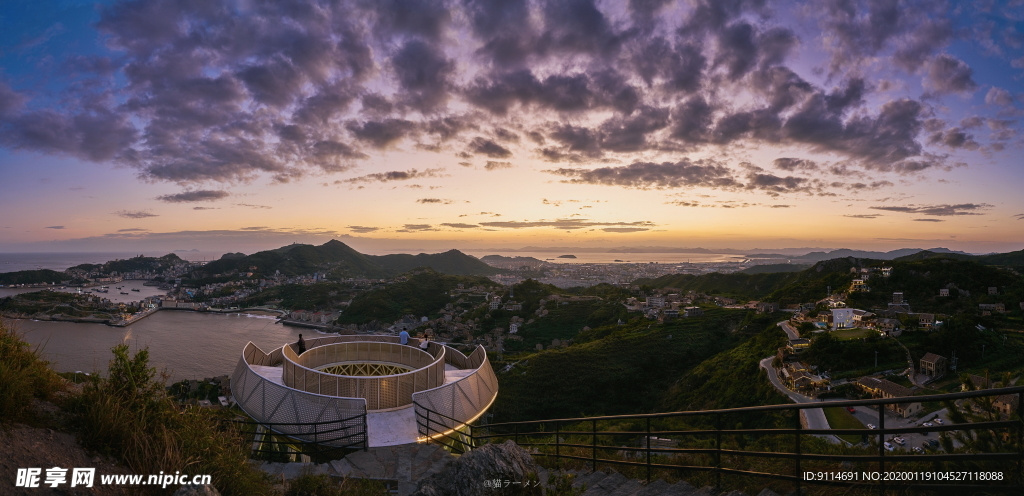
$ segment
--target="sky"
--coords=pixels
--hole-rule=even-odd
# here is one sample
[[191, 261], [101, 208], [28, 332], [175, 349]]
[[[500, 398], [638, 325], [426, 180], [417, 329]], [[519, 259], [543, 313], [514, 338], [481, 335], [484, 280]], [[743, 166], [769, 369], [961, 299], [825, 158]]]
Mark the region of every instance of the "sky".
[[321, 243], [334, 237], [367, 252], [518, 248], [524, 246], [886, 249], [944, 247], [978, 253], [1024, 249], [1024, 134], [1024, 0], [957, 2], [899, 0], [784, 2], [761, 0], [532, 0], [352, 0], [265, 1], [251, 0], [34, 1], [6, 0], [0, 14], [0, 251], [120, 251], [189, 249], [249, 252], [295, 242]]

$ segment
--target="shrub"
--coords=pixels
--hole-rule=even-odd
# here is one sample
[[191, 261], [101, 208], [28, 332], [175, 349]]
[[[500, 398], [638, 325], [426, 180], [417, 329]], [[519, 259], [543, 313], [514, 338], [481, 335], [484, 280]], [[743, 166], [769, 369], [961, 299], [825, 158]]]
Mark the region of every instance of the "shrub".
[[34, 349], [7, 323], [0, 321], [0, 425], [29, 420], [29, 408], [34, 398], [47, 399], [61, 387], [62, 379], [49, 368], [47, 361], [41, 359], [41, 353], [39, 348]]
[[248, 463], [248, 455], [236, 431], [217, 420], [215, 411], [199, 408], [181, 408], [164, 393], [163, 381], [154, 381], [155, 369], [148, 367], [148, 350], [144, 349], [129, 357], [128, 345], [123, 344], [113, 347], [114, 358], [110, 363], [106, 380], [93, 375], [80, 396], [70, 399], [67, 408], [76, 414], [81, 442], [90, 449], [119, 458], [135, 473], [150, 474], [160, 471], [211, 475], [213, 484], [225, 495], [239, 494], [252, 495], [273, 493], [268, 477]]

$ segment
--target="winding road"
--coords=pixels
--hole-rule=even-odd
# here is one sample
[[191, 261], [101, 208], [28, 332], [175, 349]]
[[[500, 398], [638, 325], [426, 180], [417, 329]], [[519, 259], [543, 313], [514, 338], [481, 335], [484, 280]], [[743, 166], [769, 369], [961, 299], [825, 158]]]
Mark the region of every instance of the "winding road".
[[[784, 385], [778, 375], [778, 371], [772, 366], [772, 362], [776, 356], [771, 356], [764, 359], [760, 362], [760, 367], [766, 370], [769, 380], [777, 390], [789, 397], [794, 403], [818, 403], [819, 401], [805, 395], [790, 390]], [[805, 409], [804, 414], [807, 424], [807, 429], [831, 429], [822, 409], [817, 407], [814, 409]], [[786, 321], [778, 322], [778, 326], [784, 330], [791, 340], [799, 338], [799, 333]], [[822, 436], [831, 442], [841, 442], [834, 436]]]

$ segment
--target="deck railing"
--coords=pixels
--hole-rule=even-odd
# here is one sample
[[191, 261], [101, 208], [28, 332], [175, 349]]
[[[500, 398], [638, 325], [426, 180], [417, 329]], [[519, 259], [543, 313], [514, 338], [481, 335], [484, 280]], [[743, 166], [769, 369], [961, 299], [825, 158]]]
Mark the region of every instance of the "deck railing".
[[465, 360], [466, 365], [475, 365], [467, 375], [457, 380], [426, 391], [419, 392], [413, 395], [413, 402], [417, 419], [419, 434], [423, 437], [430, 437], [440, 433], [456, 430], [478, 418], [489, 407], [496, 397], [498, 389], [497, 379], [490, 365], [484, 347], [479, 346]]
[[[718, 488], [722, 488], [722, 475], [750, 476], [788, 482], [799, 494], [802, 485], [852, 486], [877, 490], [882, 495], [887, 489], [1024, 494], [1024, 427], [1019, 410], [1024, 403], [1024, 386], [914, 397], [776, 405], [732, 409], [557, 419], [475, 425], [428, 405], [416, 403], [417, 424], [422, 436], [459, 454], [486, 443], [510, 440], [533, 451], [533, 456], [554, 459], [556, 466], [567, 462], [588, 464], [591, 470], [610, 465], [632, 467], [644, 471], [649, 482], [655, 470], [712, 473]], [[1017, 401], [1017, 413], [1010, 419], [967, 423], [909, 427], [885, 427], [886, 406], [910, 402], [954, 402], [1013, 394]], [[899, 434], [969, 431], [1001, 442], [989, 444], [989, 450], [966, 447], [967, 452], [913, 454], [893, 454], [884, 449], [885, 437]], [[878, 411], [878, 429], [806, 429], [801, 424], [801, 412], [812, 408], [872, 407]], [[813, 453], [800, 440], [812, 435], [859, 435], [877, 439], [877, 454]], [[790, 416], [791, 428], [755, 429], [729, 428], [731, 419], [752, 414]], [[790, 440], [785, 451], [764, 451], [726, 447], [724, 441], [768, 436]], [[790, 462], [786, 470], [762, 471], [751, 469], [748, 459], [776, 459]], [[709, 425], [713, 428], [665, 428], [674, 424]], [[814, 470], [841, 475], [808, 477], [806, 472]], [[886, 477], [886, 473], [898, 475], [895, 480]], [[820, 462], [835, 462], [824, 467]]]
[[[328, 344], [319, 344], [298, 356], [290, 346], [284, 347], [283, 381], [286, 386], [311, 393], [365, 399], [367, 410], [384, 410], [404, 407], [412, 403], [414, 393], [440, 386], [445, 380], [445, 359], [446, 347], [437, 343], [430, 343], [426, 352], [415, 347], [388, 342], [340, 342]], [[320, 365], [359, 360], [384, 361], [410, 365], [416, 369], [399, 374], [380, 376], [348, 376], [327, 373], [313, 368]]]
[[[258, 423], [268, 426], [276, 433], [287, 436], [302, 442], [310, 442], [344, 446], [366, 444], [366, 401], [361, 398], [334, 397], [301, 391], [278, 384], [257, 373], [252, 366], [273, 366], [275, 354], [280, 357], [280, 348], [268, 354], [250, 342], [246, 346], [231, 378], [232, 394], [238, 406]], [[325, 439], [324, 430], [338, 434], [331, 439]]]

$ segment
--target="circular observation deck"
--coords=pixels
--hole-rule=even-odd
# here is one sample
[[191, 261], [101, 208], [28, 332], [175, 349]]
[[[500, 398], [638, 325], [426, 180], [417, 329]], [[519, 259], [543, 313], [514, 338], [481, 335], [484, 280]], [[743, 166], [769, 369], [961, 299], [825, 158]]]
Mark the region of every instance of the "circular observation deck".
[[[408, 346], [400, 344], [397, 337], [364, 335], [324, 337], [307, 341], [307, 351], [299, 355], [293, 343], [266, 353], [250, 342], [244, 349], [231, 381], [234, 399], [246, 413], [275, 432], [305, 441], [314, 440], [321, 444], [380, 446], [412, 443], [422, 440], [438, 428], [446, 430], [457, 429], [481, 416], [497, 396], [497, 381], [483, 347], [477, 347], [468, 357], [456, 349], [432, 341], [425, 350], [420, 349], [418, 340], [410, 338]], [[322, 434], [310, 435], [313, 430], [337, 432], [339, 439], [325, 441]], [[426, 430], [420, 420], [428, 413], [434, 415]]]

